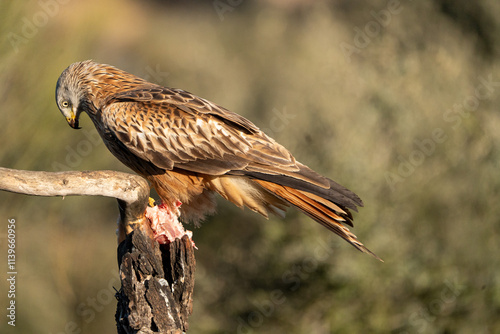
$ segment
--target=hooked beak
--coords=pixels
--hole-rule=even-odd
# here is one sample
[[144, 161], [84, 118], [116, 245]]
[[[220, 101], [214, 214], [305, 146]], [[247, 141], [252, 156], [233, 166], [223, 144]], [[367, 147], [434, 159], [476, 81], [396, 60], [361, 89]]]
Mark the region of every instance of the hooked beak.
[[69, 125], [74, 129], [80, 129], [79, 124], [79, 120], [77, 116], [74, 111], [71, 111], [70, 116], [68, 117], [66, 117], [66, 119]]

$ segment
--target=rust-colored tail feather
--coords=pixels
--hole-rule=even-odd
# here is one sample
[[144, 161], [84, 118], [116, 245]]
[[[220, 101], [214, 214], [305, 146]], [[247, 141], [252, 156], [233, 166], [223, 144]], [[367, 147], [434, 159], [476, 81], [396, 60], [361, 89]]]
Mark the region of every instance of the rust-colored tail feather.
[[341, 223], [352, 226], [352, 217], [348, 209], [312, 193], [267, 181], [254, 179], [259, 185], [279, 198], [291, 204], [312, 218], [316, 221], [344, 239], [360, 251], [371, 255], [382, 262], [384, 261], [363, 245], [351, 231]]

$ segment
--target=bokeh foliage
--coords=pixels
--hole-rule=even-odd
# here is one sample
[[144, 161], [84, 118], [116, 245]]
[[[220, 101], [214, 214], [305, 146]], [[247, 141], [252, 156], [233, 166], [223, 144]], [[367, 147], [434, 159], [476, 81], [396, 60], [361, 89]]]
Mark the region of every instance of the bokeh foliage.
[[[194, 312], [190, 322], [193, 333], [490, 333], [500, 332], [500, 217], [499, 195], [500, 85], [500, 4], [495, 0], [468, 1], [258, 1], [171, 2], [105, 1], [0, 1], [0, 166], [33, 170], [110, 169], [127, 171], [103, 146], [87, 116], [82, 117], [83, 130], [70, 130], [54, 103], [54, 87], [60, 72], [72, 62], [89, 58], [118, 67], [158, 83], [191, 91], [250, 118], [293, 152], [299, 160], [356, 191], [366, 204], [355, 217], [354, 233], [386, 262], [380, 263], [360, 253], [301, 214], [291, 211], [285, 220], [265, 218], [220, 202], [219, 213], [194, 232], [198, 260]], [[0, 322], [1, 333], [114, 333], [114, 285], [117, 289], [115, 223], [118, 214], [115, 201], [107, 198], [37, 198], [1, 192], [0, 197], [0, 264], [6, 259], [5, 232], [9, 217], [17, 220], [17, 327], [7, 326], [5, 318]], [[7, 305], [7, 281], [0, 280], [0, 305]]]

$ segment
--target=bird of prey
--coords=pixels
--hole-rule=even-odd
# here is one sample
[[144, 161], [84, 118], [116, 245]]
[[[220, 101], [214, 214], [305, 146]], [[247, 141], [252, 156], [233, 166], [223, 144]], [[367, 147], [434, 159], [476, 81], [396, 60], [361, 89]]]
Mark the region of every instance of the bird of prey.
[[88, 60], [72, 64], [64, 70], [58, 80], [56, 90], [56, 103], [69, 124], [74, 129], [79, 129], [79, 117], [82, 112], [87, 113], [107, 147], [122, 163], [149, 180], [164, 203], [171, 206], [180, 201], [182, 216], [196, 222], [215, 210], [214, 193], [218, 194], [240, 207], [247, 207], [267, 217], [269, 212], [283, 216], [288, 206], [295, 207], [344, 239], [359, 250], [377, 257], [360, 242], [349, 230], [346, 225], [352, 226], [352, 216], [349, 210], [364, 205], [357, 195], [334, 181], [319, 174], [295, 159], [289, 151], [264, 133], [249, 120], [218, 105], [183, 90], [164, 87], [152, 83], [112, 66]]

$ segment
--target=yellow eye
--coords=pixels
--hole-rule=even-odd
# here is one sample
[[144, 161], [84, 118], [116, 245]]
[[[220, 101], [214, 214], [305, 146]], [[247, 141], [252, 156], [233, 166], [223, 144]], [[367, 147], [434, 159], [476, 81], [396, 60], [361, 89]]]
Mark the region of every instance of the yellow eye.
[[61, 106], [64, 108], [68, 108], [70, 105], [71, 104], [67, 101], [62, 101]]

